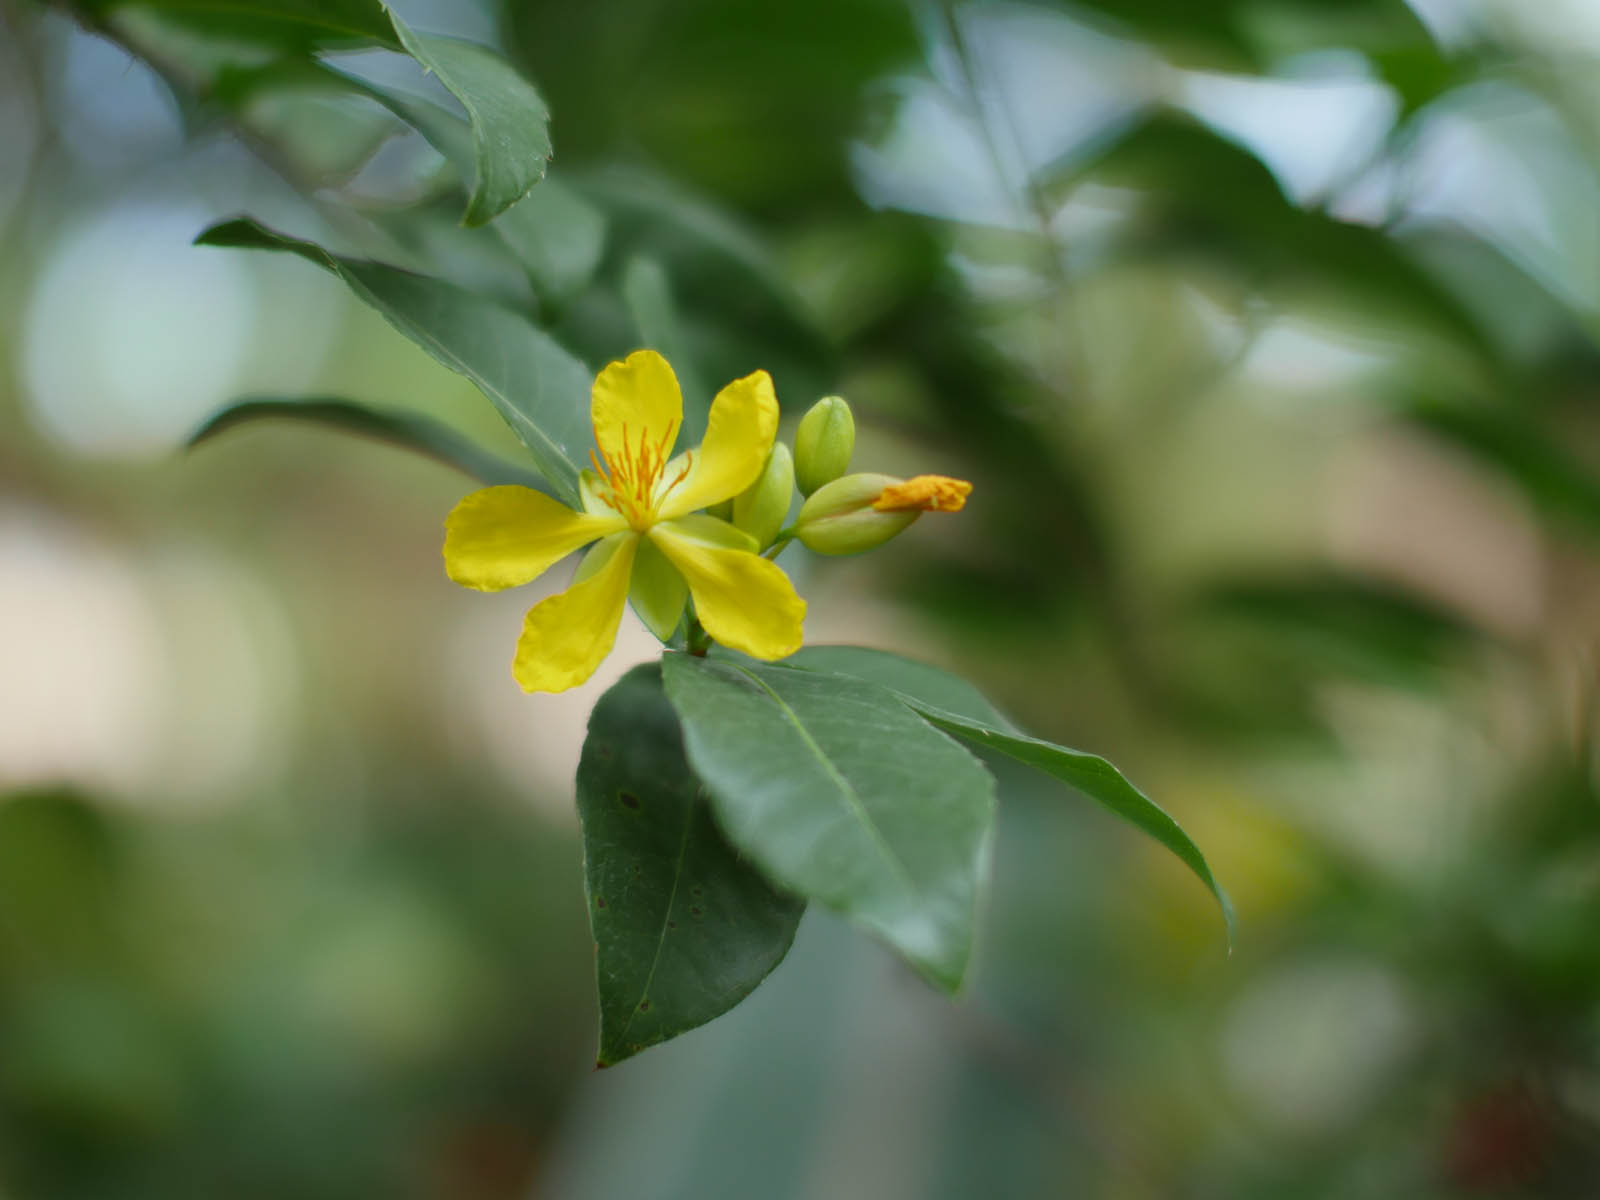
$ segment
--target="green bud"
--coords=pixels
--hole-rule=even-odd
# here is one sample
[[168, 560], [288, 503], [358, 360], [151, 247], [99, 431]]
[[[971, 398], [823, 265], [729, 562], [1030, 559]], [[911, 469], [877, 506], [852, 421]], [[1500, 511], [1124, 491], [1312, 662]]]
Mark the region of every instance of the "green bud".
[[846, 401], [836, 395], [820, 399], [803, 417], [796, 431], [794, 457], [797, 480], [801, 494], [809, 496], [825, 485], [840, 478], [847, 471], [854, 447], [855, 431], [853, 416]]
[[888, 541], [916, 520], [921, 511], [878, 511], [872, 505], [884, 488], [903, 482], [896, 477], [871, 473], [860, 473], [842, 477], [823, 485], [806, 500], [795, 521], [796, 536], [810, 550], [823, 555], [849, 555], [872, 549]]
[[763, 471], [755, 483], [732, 501], [732, 524], [754, 537], [761, 547], [767, 547], [784, 524], [792, 500], [794, 487], [794, 469], [791, 453], [787, 445], [778, 441], [773, 447]]

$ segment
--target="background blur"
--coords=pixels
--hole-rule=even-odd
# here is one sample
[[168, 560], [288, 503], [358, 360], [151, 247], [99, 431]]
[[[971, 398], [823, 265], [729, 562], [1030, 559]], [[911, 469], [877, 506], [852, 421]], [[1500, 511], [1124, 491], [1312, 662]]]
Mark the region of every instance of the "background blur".
[[[398, 3], [414, 25], [501, 45], [536, 79], [554, 115], [541, 274], [459, 231], [453, 179], [382, 110], [311, 92], [196, 113], [141, 61], [29, 0], [0, 2], [0, 1197], [436, 1197], [1588, 1197], [1600, 1194], [1600, 829], [1594, 748], [1600, 635], [1600, 3], [1592, 0], [1159, 0], [909, 5], [893, 0]], [[872, 561], [785, 559], [811, 604], [809, 638], [881, 645], [959, 668], [1037, 734], [1105, 753], [1186, 824], [1240, 905], [1241, 939], [1229, 959], [1211, 901], [1176, 861], [1075, 794], [1001, 763], [1002, 827], [975, 978], [960, 1004], [940, 1000], [868, 939], [813, 911], [788, 962], [733, 1015], [609, 1072], [594, 1073], [594, 1001], [571, 780], [588, 708], [654, 642], [631, 620], [601, 676], [576, 694], [524, 698], [507, 669], [521, 613], [546, 585], [488, 597], [451, 587], [438, 560], [443, 516], [472, 483], [443, 467], [343, 435], [260, 425], [183, 454], [183, 436], [236, 395], [337, 395], [426, 411], [507, 454], [513, 445], [486, 402], [305, 262], [189, 245], [206, 224], [241, 211], [444, 274], [523, 307], [594, 366], [650, 339], [701, 392], [765, 365], [792, 419], [828, 390], [856, 406], [863, 467], [971, 477], [975, 500], [959, 518], [924, 521]]]

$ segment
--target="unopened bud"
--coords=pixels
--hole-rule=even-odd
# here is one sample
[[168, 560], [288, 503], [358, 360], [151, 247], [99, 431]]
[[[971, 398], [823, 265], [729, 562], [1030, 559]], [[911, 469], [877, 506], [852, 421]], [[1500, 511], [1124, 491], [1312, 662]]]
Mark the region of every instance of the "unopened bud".
[[777, 441], [773, 447], [763, 471], [754, 484], [732, 501], [732, 524], [754, 537], [762, 548], [768, 546], [785, 522], [793, 496], [795, 474], [790, 450], [786, 444]]
[[795, 521], [796, 536], [810, 550], [823, 555], [849, 555], [872, 549], [888, 541], [916, 520], [922, 510], [880, 511], [873, 505], [885, 489], [901, 483], [898, 478], [886, 475], [862, 473], [842, 477], [823, 485], [806, 500]]
[[796, 479], [802, 495], [809, 496], [825, 485], [840, 478], [848, 469], [854, 446], [855, 432], [853, 417], [849, 405], [841, 397], [831, 396], [819, 400], [802, 418], [796, 431], [794, 457]]

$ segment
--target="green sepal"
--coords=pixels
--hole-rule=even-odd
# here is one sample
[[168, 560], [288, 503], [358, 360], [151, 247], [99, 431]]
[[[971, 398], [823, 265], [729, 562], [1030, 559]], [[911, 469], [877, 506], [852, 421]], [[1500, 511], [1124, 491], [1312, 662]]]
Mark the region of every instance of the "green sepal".
[[640, 539], [632, 573], [629, 598], [634, 610], [646, 626], [663, 643], [669, 642], [682, 619], [689, 592], [687, 583], [677, 569], [647, 536]]

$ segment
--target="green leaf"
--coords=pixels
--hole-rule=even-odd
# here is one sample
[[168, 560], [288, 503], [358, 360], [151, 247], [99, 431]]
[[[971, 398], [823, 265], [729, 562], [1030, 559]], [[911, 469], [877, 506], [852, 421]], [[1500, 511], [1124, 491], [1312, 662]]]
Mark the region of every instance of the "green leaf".
[[390, 10], [394, 31], [405, 49], [461, 103], [470, 120], [474, 148], [475, 178], [463, 222], [471, 227], [484, 224], [520, 201], [544, 176], [552, 151], [548, 130], [549, 112], [538, 92], [510, 63], [488, 48], [468, 41], [415, 32]]
[[786, 665], [819, 672], [846, 675], [880, 685], [909, 698], [1001, 730], [1014, 731], [1014, 727], [974, 685], [950, 672], [887, 651], [847, 645], [808, 646], [784, 661]]
[[396, 50], [401, 46], [387, 9], [377, 0], [80, 0], [76, 7], [96, 20], [131, 11], [149, 12], [207, 35], [268, 43], [283, 49], [305, 49], [332, 41], [371, 41]]
[[994, 781], [978, 760], [909, 711], [892, 692], [866, 681], [790, 668], [668, 653], [662, 664], [667, 694], [682, 719], [688, 760], [709, 791], [720, 824], [728, 838], [782, 886], [829, 906], [883, 937], [934, 984], [953, 992], [961, 983], [970, 959], [979, 893], [986, 872], [994, 818]]
[[489, 484], [518, 484], [542, 491], [549, 491], [538, 477], [485, 451], [453, 429], [421, 414], [378, 409], [342, 398], [326, 397], [295, 399], [257, 397], [239, 400], [217, 411], [188, 438], [187, 448], [194, 448], [240, 426], [264, 420], [287, 420], [311, 423], [371, 438], [421, 453]]
[[576, 505], [578, 466], [590, 439], [586, 399], [594, 376], [585, 365], [520, 315], [487, 300], [438, 281], [375, 262], [337, 256], [312, 243], [289, 238], [245, 218], [211, 227], [196, 240], [198, 244], [284, 251], [296, 254], [338, 275], [356, 295], [443, 364], [466, 376], [485, 394], [529, 450], [538, 469], [561, 500]]
[[[560, 303], [583, 289], [593, 277], [604, 253], [606, 222], [600, 211], [575, 191], [553, 175], [498, 217], [490, 227], [512, 249], [542, 298]], [[328, 72], [386, 107], [413, 127], [466, 179], [473, 172], [474, 146], [471, 129], [461, 118], [428, 100], [340, 71]]]
[[777, 892], [727, 844], [715, 826], [701, 786], [686, 763], [678, 717], [663, 695], [660, 665], [648, 664], [633, 669], [603, 696], [593, 711], [577, 775], [577, 794], [584, 844], [586, 890], [596, 947], [601, 1026], [598, 1064], [605, 1067], [716, 1018], [746, 997], [787, 954], [805, 903]]
[[936, 668], [881, 651], [845, 646], [807, 648], [785, 661], [801, 668], [871, 681], [891, 690], [908, 706], [938, 728], [974, 744], [996, 750], [1065, 782], [1147, 833], [1178, 856], [1210, 890], [1222, 909], [1231, 945], [1235, 932], [1235, 917], [1230, 899], [1215, 879], [1203, 855], [1177, 822], [1102, 757], [1039, 740], [1015, 731], [981, 694], [964, 680]]

